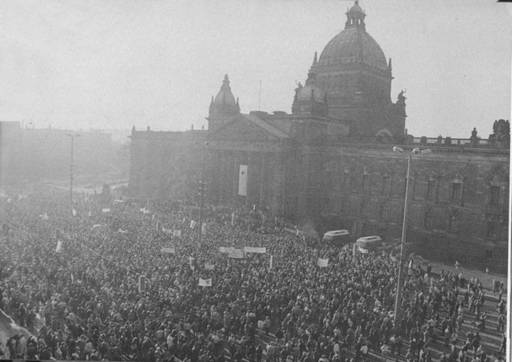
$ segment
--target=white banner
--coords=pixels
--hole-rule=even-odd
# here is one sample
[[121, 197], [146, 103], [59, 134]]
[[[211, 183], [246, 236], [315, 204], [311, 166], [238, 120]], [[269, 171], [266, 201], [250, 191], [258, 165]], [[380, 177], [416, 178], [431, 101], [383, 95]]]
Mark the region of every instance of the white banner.
[[210, 263], [205, 263], [204, 268], [209, 271], [214, 270], [215, 267], [214, 264]]
[[240, 165], [239, 168], [239, 178], [238, 191], [238, 195], [243, 196], [247, 196], [247, 188], [248, 174], [247, 176], [248, 170], [248, 165]]
[[164, 234], [171, 235], [173, 234], [173, 230], [172, 229], [168, 229], [163, 226], [162, 225], [161, 229]]
[[245, 253], [255, 253], [262, 254], [266, 253], [266, 247], [244, 247], [243, 249]]
[[233, 249], [228, 253], [228, 257], [230, 258], [239, 259], [243, 259], [244, 257], [244, 253], [242, 249]]
[[219, 252], [222, 253], [228, 254], [232, 252], [235, 248], [231, 247], [219, 247]]
[[204, 223], [201, 226], [201, 233], [202, 235], [206, 235], [207, 225], [208, 224]]
[[104, 213], [109, 213], [111, 211], [110, 208], [103, 208], [101, 211]]
[[62, 242], [60, 239], [58, 242], [57, 240], [56, 253], [58, 253], [62, 252]]
[[199, 278], [199, 282], [198, 285], [204, 287], [211, 287], [212, 285], [212, 278], [205, 279]]
[[175, 248], [173, 247], [164, 247], [162, 248], [161, 249], [161, 253], [164, 254], [175, 254]]
[[173, 230], [173, 237], [181, 237], [182, 233], [181, 234], [181, 229], [176, 229], [178, 230]]
[[329, 259], [328, 258], [324, 259], [322, 258], [318, 258], [317, 263], [318, 267], [323, 268], [328, 266]]
[[269, 268], [270, 269], [272, 269], [273, 265], [273, 257], [274, 256], [270, 255]]
[[190, 223], [190, 229], [194, 229], [197, 223], [195, 222], [197, 221], [191, 220]]

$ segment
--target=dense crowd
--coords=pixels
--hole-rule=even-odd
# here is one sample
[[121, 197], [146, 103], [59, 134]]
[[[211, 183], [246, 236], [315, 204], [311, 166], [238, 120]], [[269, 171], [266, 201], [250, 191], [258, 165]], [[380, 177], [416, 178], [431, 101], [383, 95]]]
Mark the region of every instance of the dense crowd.
[[[435, 277], [430, 266], [414, 263], [406, 271], [401, 322], [395, 326], [393, 316], [398, 265], [393, 250], [354, 255], [352, 248], [339, 249], [328, 245], [312, 247], [292, 233], [283, 232], [276, 221], [248, 214], [242, 217], [219, 211], [205, 217], [207, 226], [200, 243], [196, 214], [179, 205], [160, 204], [140, 205], [115, 201], [107, 206], [86, 197], [75, 201], [74, 211], [70, 213], [69, 204], [61, 195], [41, 194], [0, 199], [4, 220], [0, 242], [0, 308], [33, 334], [12, 336], [0, 348], [4, 358], [91, 360], [191, 361], [277, 361], [330, 362], [368, 359], [370, 353], [400, 357], [410, 361], [428, 361], [432, 359], [428, 346], [439, 343], [450, 347], [441, 359], [448, 361], [491, 360], [482, 344], [479, 331], [485, 330], [485, 294], [479, 280], [465, 280], [462, 275], [443, 272]], [[240, 258], [219, 252], [219, 247], [246, 247], [266, 247], [265, 254], [247, 254]], [[475, 317], [475, 332], [465, 335], [466, 341], [462, 346], [458, 341], [465, 314], [469, 310]], [[499, 314], [503, 316], [500, 332], [504, 331], [505, 308], [503, 286], [498, 286]], [[327, 267], [319, 267], [318, 258], [328, 259]], [[268, 225], [264, 232], [254, 227], [258, 222]], [[200, 279], [212, 285], [199, 286]], [[162, 248], [172, 248], [173, 252], [162, 252]], [[499, 353], [504, 354], [505, 339]]]

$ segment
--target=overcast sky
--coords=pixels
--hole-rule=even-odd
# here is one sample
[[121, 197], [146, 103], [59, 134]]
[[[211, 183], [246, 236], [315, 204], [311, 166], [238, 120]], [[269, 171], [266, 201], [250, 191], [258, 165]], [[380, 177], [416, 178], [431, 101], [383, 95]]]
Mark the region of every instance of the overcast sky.
[[[148, 124], [152, 129], [181, 130], [204, 125], [211, 96], [217, 93], [225, 73], [229, 73], [233, 93], [239, 98], [243, 113], [257, 109], [260, 80], [262, 85], [261, 111], [290, 110], [296, 83], [305, 79], [315, 51], [320, 53], [329, 40], [344, 28], [345, 12], [353, 2], [338, 0], [0, 0], [0, 120], [33, 122], [36, 127], [83, 128], [145, 128]], [[413, 135], [468, 137], [472, 128], [476, 126], [482, 136], [487, 137], [496, 118], [510, 118], [510, 101], [512, 18], [510, 5], [498, 4], [493, 0], [362, 0], [360, 4], [367, 13], [367, 30], [381, 46], [386, 56], [393, 59], [392, 99], [402, 88], [407, 90], [407, 127]]]

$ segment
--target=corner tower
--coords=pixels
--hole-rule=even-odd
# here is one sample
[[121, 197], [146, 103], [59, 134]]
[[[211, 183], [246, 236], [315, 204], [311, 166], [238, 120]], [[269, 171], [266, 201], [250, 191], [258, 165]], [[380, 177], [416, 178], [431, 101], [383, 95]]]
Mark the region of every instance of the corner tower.
[[214, 130], [220, 127], [228, 121], [231, 117], [240, 113], [240, 108], [238, 99], [235, 99], [230, 87], [230, 82], [227, 74], [226, 74], [221, 87], [214, 99], [213, 96], [209, 107], [208, 126], [208, 130]]
[[379, 45], [366, 30], [365, 13], [356, 0], [354, 4], [346, 13], [345, 29], [335, 36], [324, 48], [317, 62], [312, 65], [310, 71], [316, 75], [316, 85], [322, 89], [327, 95], [328, 109], [329, 116], [352, 124], [351, 134], [366, 137], [374, 137], [383, 132], [395, 138], [403, 137], [405, 126], [405, 108], [404, 97], [396, 104], [391, 101], [391, 89], [392, 73], [391, 60], [387, 61], [383, 51]]

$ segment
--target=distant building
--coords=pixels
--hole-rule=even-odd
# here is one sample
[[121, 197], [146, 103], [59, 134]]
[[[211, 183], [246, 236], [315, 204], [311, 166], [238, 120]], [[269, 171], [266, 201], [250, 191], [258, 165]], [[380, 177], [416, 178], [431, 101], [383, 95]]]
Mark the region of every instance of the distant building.
[[114, 152], [110, 134], [97, 131], [89, 131], [75, 132], [67, 130], [50, 128], [39, 129], [31, 128], [21, 128], [19, 122], [0, 122], [1, 172], [1, 185], [17, 186], [21, 183], [68, 178], [70, 173], [71, 149], [71, 140], [68, 135], [73, 133], [79, 135], [74, 138], [74, 153], [73, 160], [75, 176], [96, 175], [112, 173], [113, 168]]
[[[401, 231], [407, 159], [406, 153], [416, 148], [431, 149], [431, 153], [413, 156], [408, 237], [412, 249], [427, 257], [505, 271], [507, 259], [510, 128], [507, 120], [496, 121], [489, 137], [479, 137], [475, 128], [465, 139], [414, 137], [405, 131], [406, 106], [404, 92], [399, 92], [396, 102], [391, 101], [392, 66], [379, 46], [366, 31], [365, 14], [356, 2], [347, 13], [345, 29], [328, 43], [318, 59], [315, 54], [305, 85], [299, 84], [294, 94], [291, 113], [254, 111], [242, 114], [238, 100], [232, 93], [229, 80], [226, 76], [217, 95], [211, 101], [208, 118], [208, 131], [166, 132], [132, 131], [130, 190], [134, 196], [183, 199], [188, 195], [196, 197], [202, 172], [207, 184], [207, 198], [212, 203], [232, 206], [253, 205], [298, 224], [313, 223], [319, 232], [334, 228], [347, 228], [355, 236], [379, 234], [388, 239], [399, 238]], [[392, 152], [392, 145], [399, 145], [405, 153]]]

